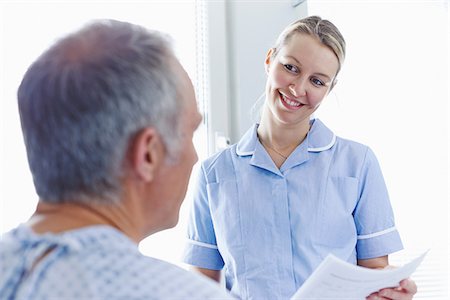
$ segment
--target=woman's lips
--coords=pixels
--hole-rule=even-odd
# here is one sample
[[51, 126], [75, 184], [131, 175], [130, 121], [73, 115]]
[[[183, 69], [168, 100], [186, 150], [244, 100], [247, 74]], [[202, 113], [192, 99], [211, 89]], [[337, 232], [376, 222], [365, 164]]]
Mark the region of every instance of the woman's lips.
[[296, 110], [300, 109], [303, 105], [303, 104], [286, 96], [281, 93], [279, 93], [282, 104], [287, 108], [291, 110]]

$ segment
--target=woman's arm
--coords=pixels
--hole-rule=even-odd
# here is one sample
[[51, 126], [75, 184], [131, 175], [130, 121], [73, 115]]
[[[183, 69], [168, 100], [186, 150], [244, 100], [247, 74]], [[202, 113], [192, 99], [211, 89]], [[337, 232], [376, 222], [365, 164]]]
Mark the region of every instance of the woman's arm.
[[219, 270], [214, 270], [197, 267], [194, 267], [193, 265], [192, 269], [206, 276], [219, 283], [220, 283], [221, 275], [221, 271]]
[[388, 257], [387, 255], [385, 256], [379, 257], [371, 259], [358, 259], [357, 264], [360, 266], [373, 269], [382, 269], [388, 266], [389, 264]]

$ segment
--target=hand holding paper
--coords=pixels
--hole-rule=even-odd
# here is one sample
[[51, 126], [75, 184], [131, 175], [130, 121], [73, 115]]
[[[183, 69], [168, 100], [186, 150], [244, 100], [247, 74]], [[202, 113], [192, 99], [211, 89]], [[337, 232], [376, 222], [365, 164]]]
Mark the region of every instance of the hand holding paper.
[[383, 299], [412, 300], [414, 296], [417, 291], [417, 287], [415, 282], [409, 278], [401, 281], [398, 287], [392, 288], [385, 288], [381, 290], [371, 294], [366, 300], [374, 300]]
[[341, 260], [330, 254], [324, 260], [297, 292], [293, 295], [292, 300], [315, 299], [352, 299], [363, 300], [369, 295], [382, 289], [392, 287], [398, 286], [400, 281], [410, 276], [420, 264], [426, 255], [426, 252], [402, 267], [390, 269], [377, 270], [360, 267]]

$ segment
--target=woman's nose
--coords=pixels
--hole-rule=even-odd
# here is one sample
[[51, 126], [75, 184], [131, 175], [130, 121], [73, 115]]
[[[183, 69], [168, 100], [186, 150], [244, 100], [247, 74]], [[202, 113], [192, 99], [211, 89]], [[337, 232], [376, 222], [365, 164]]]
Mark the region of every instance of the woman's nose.
[[291, 83], [288, 88], [292, 95], [296, 97], [302, 97], [306, 95], [306, 84], [305, 80], [300, 79], [293, 82]]

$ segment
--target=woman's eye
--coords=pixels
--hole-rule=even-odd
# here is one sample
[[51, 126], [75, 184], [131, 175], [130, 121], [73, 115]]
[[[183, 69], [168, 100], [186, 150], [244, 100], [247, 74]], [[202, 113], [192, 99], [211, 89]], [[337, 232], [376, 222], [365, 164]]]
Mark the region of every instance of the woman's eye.
[[289, 64], [284, 64], [284, 68], [289, 71], [291, 72], [298, 73], [299, 69], [298, 71], [298, 68], [293, 65]]
[[312, 81], [314, 85], [320, 86], [324, 86], [325, 85], [324, 82], [319, 79], [315, 78], [312, 78], [311, 81]]

